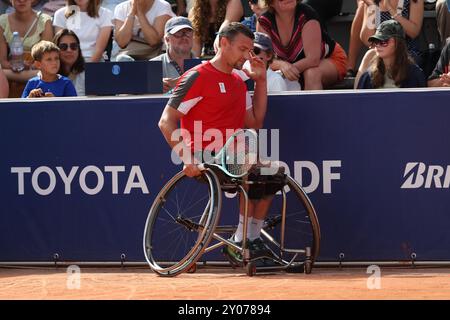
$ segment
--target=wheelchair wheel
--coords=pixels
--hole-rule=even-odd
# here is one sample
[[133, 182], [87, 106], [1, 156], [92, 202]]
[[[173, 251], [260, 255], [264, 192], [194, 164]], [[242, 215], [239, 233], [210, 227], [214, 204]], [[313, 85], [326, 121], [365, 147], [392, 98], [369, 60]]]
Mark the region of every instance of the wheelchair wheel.
[[[300, 262], [304, 263], [307, 259], [311, 261], [311, 267], [319, 253], [320, 245], [320, 228], [317, 216], [313, 206], [307, 195], [298, 183], [292, 178], [287, 175], [287, 183], [284, 188], [285, 192], [285, 200], [281, 191], [275, 194], [264, 225], [264, 230], [266, 241], [275, 253], [279, 253], [281, 258], [285, 261], [290, 261], [294, 258], [294, 262]], [[285, 251], [280, 250], [274, 243], [280, 244], [282, 241], [282, 214], [284, 205], [286, 212], [286, 217], [284, 235], [284, 247]], [[274, 240], [270, 242], [270, 237]]]
[[145, 257], [153, 271], [162, 276], [175, 276], [190, 269], [202, 255], [210, 241], [218, 221], [222, 201], [219, 182], [216, 175], [211, 170], [205, 170], [200, 177], [194, 178], [187, 177], [182, 171], [176, 174], [163, 188], [157, 196], [150, 210], [145, 226], [143, 243]]

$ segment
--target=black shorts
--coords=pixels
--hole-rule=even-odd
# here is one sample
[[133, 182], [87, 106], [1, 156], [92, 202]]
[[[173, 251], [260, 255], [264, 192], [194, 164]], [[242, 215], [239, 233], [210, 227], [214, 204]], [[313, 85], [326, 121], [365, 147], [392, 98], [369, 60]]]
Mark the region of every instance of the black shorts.
[[284, 168], [280, 167], [276, 173], [272, 175], [265, 175], [261, 174], [260, 168], [250, 173], [247, 180], [253, 182], [249, 187], [248, 193], [249, 199], [255, 200], [262, 199], [266, 197], [271, 196], [275, 194], [283, 188], [286, 184], [286, 175], [284, 172]]

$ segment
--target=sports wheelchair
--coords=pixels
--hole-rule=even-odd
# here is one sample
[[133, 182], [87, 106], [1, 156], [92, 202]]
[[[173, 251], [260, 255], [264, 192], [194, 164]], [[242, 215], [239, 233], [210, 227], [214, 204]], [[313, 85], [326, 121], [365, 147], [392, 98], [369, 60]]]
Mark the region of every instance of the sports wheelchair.
[[[185, 272], [195, 272], [198, 260], [205, 254], [217, 249], [229, 246], [241, 253], [242, 260], [229, 259], [233, 268], [244, 267], [248, 276], [280, 270], [288, 272], [302, 272], [309, 274], [319, 253], [320, 241], [320, 227], [314, 207], [301, 186], [292, 178], [282, 172], [277, 173], [276, 183], [281, 184], [272, 201], [260, 235], [270, 250], [270, 254], [256, 257], [251, 257], [245, 236], [241, 246], [229, 240], [236, 230], [236, 225], [219, 225], [223, 202], [227, 200], [229, 208], [232, 200], [227, 199], [238, 193], [244, 199], [244, 226], [243, 234], [246, 234], [248, 220], [249, 186], [253, 184], [263, 184], [273, 183], [269, 179], [252, 181], [246, 178], [251, 170], [248, 166], [236, 174], [236, 166], [231, 170], [223, 164], [230, 156], [222, 154], [222, 165], [203, 165], [201, 176], [193, 178], [187, 177], [182, 170], [169, 180], [158, 194], [151, 207], [146, 222], [143, 240], [144, 254], [148, 263], [153, 271], [162, 276], [175, 276]], [[226, 214], [237, 218], [237, 208]]]

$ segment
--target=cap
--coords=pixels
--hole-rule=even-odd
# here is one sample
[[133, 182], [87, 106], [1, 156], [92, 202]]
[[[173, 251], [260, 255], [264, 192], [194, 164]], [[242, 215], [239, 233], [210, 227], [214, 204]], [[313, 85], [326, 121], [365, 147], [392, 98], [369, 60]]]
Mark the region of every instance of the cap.
[[254, 42], [254, 46], [258, 47], [263, 50], [265, 51], [269, 50], [273, 51], [273, 47], [271, 38], [266, 34], [261, 32], [255, 32], [254, 35], [255, 37]]
[[369, 37], [368, 41], [371, 42], [378, 40], [381, 41], [385, 41], [393, 37], [404, 39], [405, 37], [405, 33], [403, 28], [399, 22], [395, 20], [388, 20], [381, 23], [376, 30], [375, 34], [373, 36]]
[[174, 34], [179, 31], [186, 28], [191, 29], [193, 29], [191, 21], [187, 18], [182, 16], [175, 16], [177, 17], [173, 17], [166, 22], [165, 27], [165, 34], [170, 33], [170, 34]]

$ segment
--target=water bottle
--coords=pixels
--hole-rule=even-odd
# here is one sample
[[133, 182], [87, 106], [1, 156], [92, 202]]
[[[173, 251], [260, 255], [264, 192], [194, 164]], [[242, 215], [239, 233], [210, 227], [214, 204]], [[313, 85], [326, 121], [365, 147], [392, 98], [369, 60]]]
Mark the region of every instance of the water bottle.
[[10, 50], [11, 60], [10, 58], [11, 69], [15, 72], [20, 72], [24, 69], [23, 50], [23, 45], [22, 40], [18, 32], [14, 32], [13, 37], [10, 44]]

